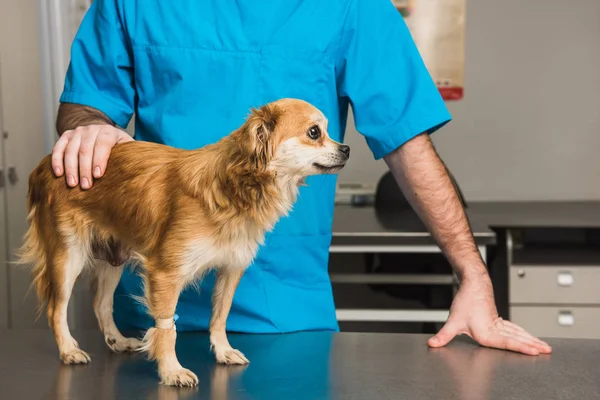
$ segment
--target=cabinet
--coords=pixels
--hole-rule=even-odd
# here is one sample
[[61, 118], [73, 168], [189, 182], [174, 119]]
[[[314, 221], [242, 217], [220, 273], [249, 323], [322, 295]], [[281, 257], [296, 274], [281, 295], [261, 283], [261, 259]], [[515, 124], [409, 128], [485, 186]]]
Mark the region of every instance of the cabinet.
[[[584, 240], [579, 243], [545, 245], [541, 246], [522, 246], [517, 249], [511, 249], [512, 253], [509, 268], [510, 318], [535, 336], [548, 337], [592, 339], [600, 339], [600, 257], [600, 252], [595, 244]], [[575, 238], [579, 235], [585, 237], [586, 233], [574, 229], [567, 231], [570, 237]]]
[[559, 266], [531, 265], [513, 266], [510, 270], [510, 294], [511, 302], [515, 304], [545, 304], [600, 305], [600, 289], [597, 285], [600, 281], [600, 266], [588, 265], [570, 265], [568, 261]]
[[567, 338], [590, 339], [600, 339], [600, 307], [596, 306], [577, 306], [569, 305], [558, 307], [545, 304], [538, 306], [529, 306], [515, 305], [511, 307], [511, 316], [514, 321], [522, 326], [534, 335], [549, 338]]

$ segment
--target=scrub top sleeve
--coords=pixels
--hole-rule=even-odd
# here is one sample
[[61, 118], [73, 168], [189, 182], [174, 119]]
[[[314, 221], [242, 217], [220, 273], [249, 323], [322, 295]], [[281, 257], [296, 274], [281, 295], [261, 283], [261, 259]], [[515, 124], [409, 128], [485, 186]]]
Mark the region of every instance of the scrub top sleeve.
[[133, 80], [133, 64], [131, 50], [122, 23], [120, 10], [116, 0], [94, 0], [83, 19], [71, 47], [71, 59], [66, 75], [63, 93], [60, 98], [61, 102], [82, 104], [100, 110], [119, 126], [125, 128], [133, 115], [135, 94]]
[[380, 159], [396, 149], [412, 138], [422, 133], [432, 133], [451, 120], [451, 116], [423, 61], [403, 18], [390, 0], [352, 0], [345, 20], [337, 59], [338, 89], [341, 97], [347, 98], [352, 108], [357, 131], [364, 136], [371, 151], [376, 159]]

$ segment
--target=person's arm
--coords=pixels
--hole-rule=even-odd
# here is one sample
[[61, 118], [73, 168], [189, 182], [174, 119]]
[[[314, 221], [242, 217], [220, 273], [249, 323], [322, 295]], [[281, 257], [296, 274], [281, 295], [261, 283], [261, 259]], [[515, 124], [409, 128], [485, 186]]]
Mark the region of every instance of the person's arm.
[[428, 229], [444, 253], [460, 280], [460, 288], [452, 304], [449, 319], [439, 333], [429, 340], [429, 345], [433, 347], [444, 346], [458, 334], [466, 334], [485, 346], [510, 350], [532, 355], [551, 352], [550, 346], [511, 322], [502, 320], [498, 315], [493, 294], [492, 284], [484, 262], [476, 246], [465, 212], [444, 165], [431, 142], [429, 135], [421, 134], [410, 140], [396, 150], [386, 155], [384, 159], [390, 169], [403, 193]]
[[385, 156], [384, 159], [406, 198], [421, 219], [448, 259], [461, 281], [471, 279], [483, 279], [488, 280], [487, 270], [475, 243], [465, 212], [444, 165], [427, 134], [422, 134], [409, 141], [395, 151]]
[[88, 189], [92, 186], [94, 178], [100, 178], [104, 173], [112, 148], [119, 143], [133, 140], [131, 136], [115, 126], [114, 122], [102, 112], [91, 107], [69, 103], [60, 103], [56, 125], [59, 138], [52, 151], [52, 167], [57, 176], [65, 175], [67, 183], [71, 188], [80, 184], [81, 188]]
[[94, 0], [85, 15], [71, 46], [71, 58], [67, 72], [56, 124], [57, 131], [60, 137], [53, 150], [53, 169], [57, 176], [65, 176], [68, 185], [72, 187], [79, 185], [84, 189], [90, 188], [93, 183], [93, 178], [99, 178], [104, 174], [111, 149], [117, 143], [133, 139], [121, 129], [127, 126], [134, 112], [135, 102], [135, 88], [133, 82], [133, 55], [124, 17], [125, 0]]
[[114, 122], [102, 112], [92, 107], [71, 103], [60, 103], [56, 121], [56, 129], [59, 136], [61, 136], [65, 131], [72, 130], [82, 126], [95, 125], [108, 125], [115, 126]]
[[451, 120], [451, 116], [421, 57], [404, 20], [389, 0], [353, 0], [348, 2], [348, 10], [336, 60], [340, 96], [348, 100], [352, 107], [357, 131], [364, 136], [375, 158], [385, 160], [406, 197], [431, 233], [461, 280], [459, 289], [452, 302], [449, 318], [442, 329], [428, 341], [431, 347], [444, 346], [458, 334], [468, 334], [482, 345], [533, 354], [552, 351], [546, 344], [511, 322], [499, 318], [487, 269], [477, 249], [464, 211], [446, 169], [430, 141], [430, 136]]

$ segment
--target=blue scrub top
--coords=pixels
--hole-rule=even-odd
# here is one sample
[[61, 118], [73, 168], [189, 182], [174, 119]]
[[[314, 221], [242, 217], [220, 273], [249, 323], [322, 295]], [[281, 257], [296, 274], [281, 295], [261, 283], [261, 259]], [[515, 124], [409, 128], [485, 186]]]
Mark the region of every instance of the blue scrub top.
[[[375, 158], [379, 159], [422, 132], [432, 132], [452, 119], [421, 58], [402, 17], [389, 0], [191, 0], [165, 1], [95, 0], [86, 15], [72, 44], [71, 57], [61, 101], [86, 105], [102, 111], [121, 127], [125, 127], [135, 113], [136, 140], [157, 142], [180, 148], [193, 149], [215, 142], [240, 126], [251, 108], [285, 97], [304, 99], [318, 107], [329, 118], [329, 133], [334, 140], [343, 141], [349, 104], [353, 111], [356, 128], [364, 137]], [[338, 330], [331, 285], [328, 274], [328, 253], [331, 237], [336, 175], [309, 177], [291, 214], [277, 224], [244, 276], [235, 295], [227, 325], [229, 331], [260, 333], [288, 332], [306, 330]], [[126, 269], [115, 294], [115, 320], [120, 329], [145, 329], [153, 326], [153, 321], [131, 295], [142, 295], [141, 282], [135, 271]], [[178, 330], [205, 330], [208, 326], [214, 275], [209, 275], [202, 283], [199, 291], [191, 287], [182, 293], [176, 310]]]

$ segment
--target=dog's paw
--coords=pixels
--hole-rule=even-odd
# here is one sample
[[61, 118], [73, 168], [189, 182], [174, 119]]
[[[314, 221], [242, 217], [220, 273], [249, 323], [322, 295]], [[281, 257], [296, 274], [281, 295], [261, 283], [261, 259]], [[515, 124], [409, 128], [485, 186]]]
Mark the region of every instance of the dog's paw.
[[194, 387], [198, 385], [198, 379], [196, 375], [191, 371], [185, 368], [181, 368], [169, 373], [168, 373], [163, 377], [162, 382], [165, 385], [171, 386], [186, 387]]
[[231, 348], [222, 349], [215, 348], [215, 354], [217, 362], [221, 364], [232, 365], [244, 365], [250, 363], [243, 353], [238, 350]]
[[74, 349], [68, 352], [62, 353], [60, 356], [61, 361], [66, 364], [86, 364], [91, 362], [91, 358], [87, 353], [82, 350], [78, 348], [74, 348]]
[[106, 336], [105, 341], [108, 346], [113, 352], [118, 353], [127, 352], [131, 352], [139, 350], [143, 345], [141, 341], [135, 338], [128, 338], [112, 336]]

